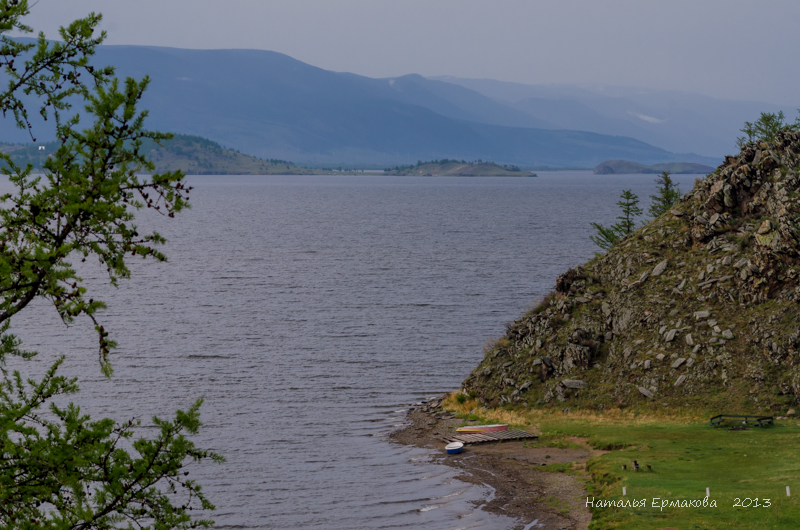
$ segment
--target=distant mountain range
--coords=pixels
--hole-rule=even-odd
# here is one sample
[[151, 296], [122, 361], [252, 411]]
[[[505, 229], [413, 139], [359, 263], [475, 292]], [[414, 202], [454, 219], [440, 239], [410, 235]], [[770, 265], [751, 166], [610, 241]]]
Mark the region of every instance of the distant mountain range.
[[736, 140], [745, 121], [755, 121], [762, 112], [785, 112], [792, 122], [797, 113], [797, 106], [780, 106], [764, 102], [727, 100], [689, 93], [626, 87], [602, 86], [530, 85], [485, 79], [468, 79], [452, 77], [434, 77], [430, 79], [443, 81], [468, 88], [522, 112], [538, 120], [543, 128], [584, 130], [603, 134], [629, 136], [675, 152], [694, 152], [721, 158], [737, 150]]
[[[689, 162], [716, 165], [728, 150], [704, 151], [687, 144], [684, 155], [644, 142], [641, 138], [660, 137], [667, 146], [670, 135], [658, 137], [650, 130], [645, 112], [658, 114], [643, 103], [626, 107], [625, 98], [611, 98], [617, 106], [611, 113], [608, 98], [596, 97], [592, 104], [586, 90], [573, 97], [568, 89], [553, 88], [548, 96], [540, 88], [491, 82], [450, 79], [446, 81], [411, 75], [389, 79], [375, 79], [316, 68], [279, 53], [253, 50], [196, 50], [135, 46], [102, 46], [93, 62], [117, 66], [118, 76], [151, 77], [152, 83], [141, 104], [150, 111], [149, 128], [210, 138], [227, 147], [266, 159], [282, 159], [308, 165], [372, 164], [378, 166], [413, 163], [422, 159], [481, 159], [528, 167], [593, 167], [607, 159], [624, 159], [640, 163]], [[0, 140], [8, 142], [31, 141], [7, 119], [0, 121]], [[618, 117], [626, 112], [642, 114], [643, 126], [637, 128]], [[54, 139], [38, 132], [43, 141]], [[727, 141], [734, 144], [735, 130]]]

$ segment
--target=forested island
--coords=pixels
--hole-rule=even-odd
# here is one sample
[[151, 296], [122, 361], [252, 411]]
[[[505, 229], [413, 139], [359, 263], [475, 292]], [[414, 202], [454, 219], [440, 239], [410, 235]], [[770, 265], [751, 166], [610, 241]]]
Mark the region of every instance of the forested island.
[[523, 171], [519, 167], [511, 165], [501, 165], [491, 162], [479, 160], [471, 162], [467, 162], [463, 160], [442, 159], [430, 161], [420, 161], [415, 165], [405, 165], [386, 168], [385, 174], [390, 175], [414, 176], [504, 176], [525, 177], [536, 176], [536, 174], [529, 171]]

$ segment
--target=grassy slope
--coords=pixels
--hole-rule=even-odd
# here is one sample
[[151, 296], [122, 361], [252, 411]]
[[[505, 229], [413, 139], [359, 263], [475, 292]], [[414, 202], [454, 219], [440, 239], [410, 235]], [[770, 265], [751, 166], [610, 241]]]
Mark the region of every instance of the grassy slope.
[[[587, 488], [591, 498], [610, 500], [646, 500], [646, 508], [594, 508], [591, 528], [628, 530], [673, 528], [678, 529], [775, 529], [800, 527], [800, 466], [796, 452], [800, 439], [800, 427], [795, 420], [779, 422], [773, 427], [737, 431], [709, 427], [709, 414], [701, 410], [648, 412], [641, 410], [610, 411], [602, 415], [585, 411], [567, 414], [525, 409], [482, 409], [473, 399], [461, 404], [450, 398], [445, 406], [462, 416], [491, 423], [504, 422], [525, 429], [541, 429], [544, 446], [560, 447], [565, 436], [586, 437], [595, 448], [614, 449], [589, 461], [587, 466], [590, 476]], [[703, 500], [706, 488], [710, 488], [711, 496], [718, 507], [652, 508], [653, 498], [672, 500]], [[761, 505], [769, 498], [770, 507], [734, 508], [736, 498], [758, 499]], [[643, 471], [636, 472], [631, 469], [633, 459], [638, 462]], [[569, 466], [553, 467], [560, 472], [572, 472]], [[793, 497], [786, 497], [786, 486], [790, 486]], [[627, 488], [627, 497], [622, 496], [622, 486]]]
[[415, 176], [512, 176], [516, 177], [523, 176], [531, 176], [533, 173], [526, 171], [512, 170], [491, 162], [479, 163], [468, 163], [448, 162], [443, 164], [431, 163], [424, 164], [411, 168], [388, 172], [385, 174], [392, 175]]

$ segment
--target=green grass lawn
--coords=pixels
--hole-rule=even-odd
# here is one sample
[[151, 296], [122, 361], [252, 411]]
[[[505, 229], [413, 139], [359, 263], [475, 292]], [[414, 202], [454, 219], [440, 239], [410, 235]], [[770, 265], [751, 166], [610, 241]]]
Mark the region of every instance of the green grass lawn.
[[[586, 437], [595, 448], [615, 448], [589, 461], [587, 469], [592, 476], [588, 485], [589, 499], [646, 501], [645, 507], [627, 508], [594, 508], [591, 529], [800, 529], [800, 419], [777, 422], [775, 426], [734, 432], [725, 427], [714, 428], [700, 415], [682, 418], [646, 418], [632, 414], [605, 417], [597, 414], [575, 415], [538, 411], [498, 411], [487, 411], [486, 420], [511, 422], [523, 428], [538, 427], [549, 444], [555, 444], [560, 436]], [[661, 501], [702, 501], [706, 494], [706, 488], [710, 488], [710, 500], [716, 501], [716, 507], [660, 508]], [[632, 460], [638, 461], [641, 471], [632, 470]], [[734, 507], [737, 499], [750, 507]], [[652, 507], [653, 498], [658, 498], [659, 507]], [[786, 497], [786, 486], [790, 487], [792, 497]], [[627, 496], [622, 496], [622, 487], [627, 489]], [[652, 472], [645, 469], [648, 464], [652, 466]]]
[[[628, 497], [632, 499], [646, 499], [646, 507], [631, 509], [594, 509], [592, 528], [653, 529], [668, 527], [685, 529], [774, 528], [800, 528], [800, 427], [793, 423], [780, 422], [777, 426], [740, 431], [709, 427], [706, 422], [620, 425], [592, 425], [588, 421], [558, 426], [566, 433], [587, 436], [594, 446], [632, 445], [608, 453], [591, 461], [588, 468], [593, 477], [591, 492], [597, 497], [608, 499], [622, 498], [622, 486], [626, 487]], [[663, 500], [703, 500], [707, 488], [711, 488], [709, 500], [715, 500], [717, 507], [657, 508], [652, 507], [654, 497]], [[635, 473], [631, 468], [635, 459], [643, 470]], [[786, 485], [794, 492], [795, 497], [786, 497]], [[750, 507], [734, 507], [737, 499]], [[652, 471], [646, 471], [646, 464], [652, 465]], [[627, 464], [628, 471], [622, 471], [622, 464]]]

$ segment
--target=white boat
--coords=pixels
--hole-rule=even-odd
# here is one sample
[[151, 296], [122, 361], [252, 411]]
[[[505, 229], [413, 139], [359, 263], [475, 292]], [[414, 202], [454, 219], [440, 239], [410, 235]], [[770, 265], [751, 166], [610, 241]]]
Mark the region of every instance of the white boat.
[[450, 454], [456, 454], [460, 453], [463, 449], [464, 445], [462, 442], [452, 442], [454, 443], [449, 443], [445, 448], [447, 453]]

